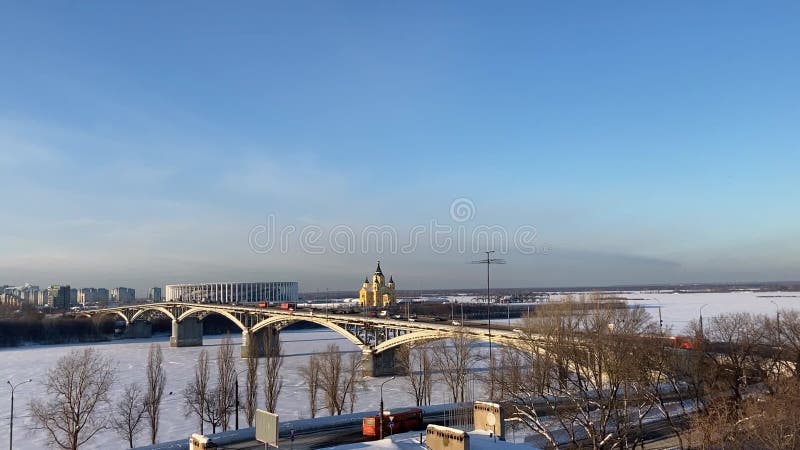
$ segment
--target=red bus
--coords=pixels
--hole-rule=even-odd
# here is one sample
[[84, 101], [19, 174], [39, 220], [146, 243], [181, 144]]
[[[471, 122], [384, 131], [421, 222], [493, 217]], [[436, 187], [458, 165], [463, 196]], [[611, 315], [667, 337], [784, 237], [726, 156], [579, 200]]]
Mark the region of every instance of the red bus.
[[[407, 408], [394, 411], [384, 411], [383, 424], [383, 435], [388, 436], [391, 434], [401, 433], [413, 430], [421, 430], [423, 427], [422, 410], [417, 408]], [[364, 436], [379, 437], [380, 419], [379, 413], [372, 416], [365, 416], [362, 420], [362, 433]], [[390, 429], [390, 417], [393, 425]]]
[[297, 309], [297, 304], [293, 302], [289, 302], [291, 303], [281, 303], [280, 305], [280, 309], [287, 310], [293, 310]]

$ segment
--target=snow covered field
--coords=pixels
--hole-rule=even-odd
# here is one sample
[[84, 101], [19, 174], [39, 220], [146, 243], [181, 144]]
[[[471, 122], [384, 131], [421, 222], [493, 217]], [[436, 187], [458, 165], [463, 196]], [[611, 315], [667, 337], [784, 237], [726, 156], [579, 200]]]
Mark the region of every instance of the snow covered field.
[[739, 291], [727, 293], [698, 293], [630, 292], [621, 294], [633, 305], [642, 305], [648, 308], [654, 318], [658, 319], [658, 308], [660, 304], [665, 326], [671, 325], [675, 333], [682, 333], [689, 321], [699, 318], [700, 308], [706, 305], [702, 311], [704, 318], [735, 312], [746, 312], [754, 314], [765, 314], [774, 316], [778, 308], [800, 310], [800, 292], [764, 292]]
[[[787, 309], [800, 310], [800, 292], [765, 292], [743, 291], [724, 293], [693, 293], [647, 292], [638, 291], [636, 292], [614, 292], [618, 295], [626, 299], [630, 305], [637, 305], [645, 307], [655, 320], [657, 320], [660, 306], [665, 328], [671, 326], [674, 334], [682, 334], [691, 320], [699, 318], [701, 306], [704, 319], [727, 313], [744, 312], [755, 314], [765, 314], [775, 316], [777, 309]], [[550, 302], [562, 301], [568, 294], [551, 295]], [[513, 324], [521, 323], [523, 319], [513, 317], [508, 323]], [[493, 319], [493, 323], [506, 324], [506, 319]], [[576, 299], [580, 299], [580, 292], [571, 295]]]

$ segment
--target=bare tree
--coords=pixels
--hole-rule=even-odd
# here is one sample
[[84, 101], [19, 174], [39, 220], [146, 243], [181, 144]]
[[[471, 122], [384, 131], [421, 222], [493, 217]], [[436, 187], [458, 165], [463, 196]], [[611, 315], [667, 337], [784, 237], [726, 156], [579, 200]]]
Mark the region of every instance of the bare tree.
[[472, 349], [473, 340], [464, 333], [458, 331], [451, 339], [438, 341], [433, 344], [433, 362], [435, 366], [439, 371], [442, 381], [446, 384], [454, 402], [464, 402], [466, 398], [466, 391], [468, 375], [476, 361], [476, 356]]
[[521, 421], [547, 440], [549, 445], [558, 447], [562, 440], [554, 434], [554, 429], [563, 429], [570, 444], [575, 447], [608, 448], [629, 448], [635, 446], [643, 428], [645, 417], [654, 409], [654, 399], [642, 393], [650, 386], [651, 366], [657, 359], [652, 356], [654, 339], [658, 336], [658, 326], [642, 308], [595, 308], [591, 314], [576, 313], [574, 306], [568, 304], [558, 311], [549, 310], [547, 317], [533, 317], [533, 322], [524, 328], [520, 356], [527, 367], [542, 366], [538, 373], [512, 382], [517, 386], [507, 391], [512, 395], [516, 412]]
[[217, 362], [218, 373], [217, 396], [217, 405], [220, 410], [221, 422], [222, 431], [227, 431], [229, 424], [230, 415], [235, 410], [236, 386], [236, 362], [233, 343], [229, 335], [226, 335], [218, 349]]
[[341, 385], [346, 397], [350, 413], [353, 414], [358, 395], [359, 389], [361, 385], [362, 367], [363, 361], [360, 353], [349, 353], [344, 372], [344, 378]]
[[398, 348], [397, 353], [397, 358], [401, 369], [409, 381], [409, 388], [410, 392], [415, 399], [417, 406], [429, 405], [430, 403], [432, 384], [432, 366], [429, 348], [424, 345], [411, 346], [407, 345]]
[[268, 411], [274, 412], [277, 406], [277, 402], [283, 383], [283, 379], [280, 373], [283, 361], [283, 356], [280, 343], [278, 336], [271, 333], [265, 333], [265, 347], [268, 352], [265, 359], [264, 376], [264, 386], [265, 406]]
[[200, 433], [204, 435], [204, 427], [206, 415], [206, 403], [209, 396], [209, 377], [210, 373], [208, 355], [207, 351], [204, 348], [200, 353], [195, 367], [194, 378], [193, 382], [189, 382], [183, 392], [184, 402], [187, 407], [186, 414], [187, 416], [193, 413], [198, 416], [200, 423]]
[[204, 405], [203, 415], [204, 413], [204, 420], [212, 426], [212, 433], [216, 433], [218, 427], [222, 425], [224, 414], [229, 414], [231, 402], [229, 397], [224, 397], [221, 393], [219, 384], [208, 392]]
[[325, 405], [331, 415], [341, 415], [347, 405], [352, 412], [357, 396], [357, 389], [359, 385], [361, 366], [361, 354], [351, 353], [346, 362], [342, 356], [341, 351], [337, 345], [331, 344], [319, 356], [319, 389], [323, 393]]
[[247, 359], [246, 378], [246, 388], [244, 410], [247, 423], [249, 427], [252, 427], [257, 407], [258, 385], [258, 358], [252, 357]]
[[145, 407], [143, 394], [140, 385], [136, 383], [132, 383], [126, 386], [122, 397], [116, 405], [116, 414], [111, 420], [111, 427], [119, 435], [128, 442], [130, 448], [134, 448], [135, 437], [143, 424], [142, 420], [145, 414]]
[[694, 415], [691, 420], [693, 435], [698, 438], [700, 449], [725, 449], [748, 450], [752, 449], [791, 450], [800, 448], [800, 422], [796, 417], [796, 412], [800, 406], [800, 386], [795, 379], [783, 379], [776, 382], [771, 382], [769, 391], [748, 395], [738, 403], [722, 400], [712, 402], [703, 413]]
[[658, 409], [660, 415], [666, 422], [678, 441], [678, 448], [685, 448], [684, 439], [684, 426], [682, 418], [690, 415], [692, 407], [696, 410], [702, 396], [703, 380], [696, 365], [703, 360], [696, 357], [700, 352], [676, 351], [672, 348], [664, 346], [662, 340], [654, 340], [652, 349], [643, 356], [649, 356], [653, 358], [649, 363], [651, 375], [643, 384], [644, 389], [640, 391], [653, 407]]
[[493, 383], [496, 387], [494, 401], [501, 401], [511, 399], [514, 393], [519, 391], [527, 376], [524, 355], [517, 349], [506, 347], [502, 347], [500, 351], [499, 365], [488, 375], [495, 378]]
[[318, 355], [311, 355], [308, 364], [300, 367], [300, 373], [305, 383], [309, 397], [309, 406], [311, 418], [315, 418], [318, 408], [318, 398], [320, 378], [320, 361]]
[[786, 378], [770, 383], [770, 391], [748, 399], [743, 415], [747, 420], [740, 421], [739, 425], [743, 424], [747, 427], [743, 437], [753, 442], [752, 448], [787, 450], [800, 448], [800, 422], [796, 414], [800, 407], [800, 383], [795, 379]]
[[189, 406], [192, 412], [199, 416], [201, 424], [201, 433], [204, 433], [203, 426], [207, 422], [212, 428], [212, 433], [216, 433], [217, 429], [221, 424], [223, 415], [231, 408], [229, 399], [222, 398], [218, 384], [212, 388], [207, 387], [205, 394], [194, 383], [188, 383], [183, 392], [185, 404]]
[[780, 317], [769, 321], [770, 333], [772, 337], [772, 345], [781, 350], [781, 359], [793, 362], [787, 365], [794, 373], [795, 377], [800, 378], [800, 311], [783, 309], [778, 312]]
[[[741, 402], [743, 395], [743, 389], [748, 385], [748, 381], [761, 381], [771, 369], [774, 359], [768, 357], [761, 351], [765, 348], [768, 341], [768, 327], [764, 324], [764, 316], [756, 316], [746, 313], [736, 313], [712, 317], [702, 331], [702, 335], [708, 342], [705, 348], [705, 356], [715, 366], [714, 380], [719, 388], [729, 390], [736, 404]], [[689, 325], [699, 327], [698, 323], [694, 322]]]
[[319, 354], [319, 388], [323, 395], [323, 400], [330, 415], [341, 414], [344, 407], [343, 403], [339, 402], [340, 395], [339, 388], [340, 381], [342, 377], [342, 370], [343, 363], [339, 348], [336, 344], [329, 344], [324, 352]]
[[149, 424], [152, 445], [156, 443], [158, 431], [160, 415], [160, 408], [166, 382], [166, 376], [163, 365], [163, 354], [159, 345], [155, 343], [150, 345], [146, 370], [147, 386], [144, 402]]
[[44, 384], [45, 392], [52, 397], [47, 401], [35, 400], [30, 403], [31, 414], [38, 427], [45, 430], [52, 445], [61, 449], [76, 450], [91, 439], [100, 431], [106, 428], [108, 417], [97, 408], [108, 404], [108, 393], [116, 374], [109, 359], [101, 356], [92, 348], [82, 350], [75, 350], [60, 358], [48, 372]]

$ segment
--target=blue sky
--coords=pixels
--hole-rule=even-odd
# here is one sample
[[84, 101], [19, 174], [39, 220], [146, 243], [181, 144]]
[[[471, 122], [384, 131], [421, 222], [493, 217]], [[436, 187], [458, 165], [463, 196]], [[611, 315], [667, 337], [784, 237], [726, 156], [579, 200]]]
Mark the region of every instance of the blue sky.
[[[0, 227], [0, 282], [145, 287], [184, 281], [298, 279], [304, 290], [355, 288], [378, 258], [403, 289], [481, 286], [481, 268], [465, 264], [486, 244], [443, 252], [421, 244], [406, 252], [381, 250], [359, 239], [367, 226], [390, 226], [402, 244], [415, 226], [450, 225], [455, 241], [461, 228], [468, 237], [481, 225], [497, 225], [510, 241], [516, 230], [536, 228], [532, 251], [508, 244], [507, 265], [495, 270], [498, 285], [535, 286], [800, 279], [799, 171], [800, 79], [800, 6], [795, 2], [343, 2], [28, 2], [0, 4], [0, 167], [4, 212]], [[252, 251], [252, 234], [273, 215], [278, 231], [293, 227], [285, 250]], [[333, 231], [353, 229], [359, 251], [336, 251], [330, 243]], [[449, 210], [456, 199], [466, 199], [472, 211], [465, 222], [454, 220]], [[310, 253], [301, 240], [312, 240], [318, 226], [323, 254]]]

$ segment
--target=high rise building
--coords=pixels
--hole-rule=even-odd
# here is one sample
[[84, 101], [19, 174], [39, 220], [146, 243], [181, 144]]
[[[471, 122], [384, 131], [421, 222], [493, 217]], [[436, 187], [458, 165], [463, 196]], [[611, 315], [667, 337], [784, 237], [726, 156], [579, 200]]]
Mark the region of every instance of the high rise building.
[[86, 305], [87, 303], [91, 303], [91, 300], [93, 292], [93, 288], [80, 288], [77, 293], [77, 302], [81, 305]]
[[47, 299], [46, 306], [56, 309], [65, 310], [69, 308], [70, 300], [70, 285], [63, 286], [59, 285], [51, 285], [47, 290]]
[[75, 306], [78, 304], [77, 297], [77, 289], [75, 288], [71, 288], [70, 291], [70, 306]]
[[40, 307], [46, 306], [47, 304], [48, 293], [48, 289], [43, 289], [39, 291], [36, 297], [36, 305]]
[[108, 289], [104, 288], [97, 288], [95, 292], [95, 301], [98, 305], [103, 306], [107, 306], [109, 302], [110, 295]]
[[37, 303], [39, 291], [39, 285], [27, 285], [27, 288], [22, 291], [22, 298], [30, 305], [36, 305]]
[[102, 306], [107, 306], [109, 298], [109, 293], [108, 289], [102, 288], [82, 288], [78, 290], [78, 303], [82, 305], [92, 304], [92, 305], [96, 304]]
[[160, 302], [162, 298], [162, 289], [159, 287], [153, 287], [152, 289], [151, 287], [148, 297], [149, 301], [154, 302]]
[[0, 291], [5, 295], [6, 302], [11, 302], [19, 304], [23, 304], [24, 303], [35, 306], [37, 303], [39, 290], [39, 286], [31, 285], [26, 283], [23, 285], [14, 287], [10, 286], [4, 286], [0, 287]]
[[111, 303], [120, 304], [126, 304], [133, 303], [135, 299], [135, 289], [131, 288], [121, 287], [111, 289], [110, 297]]

